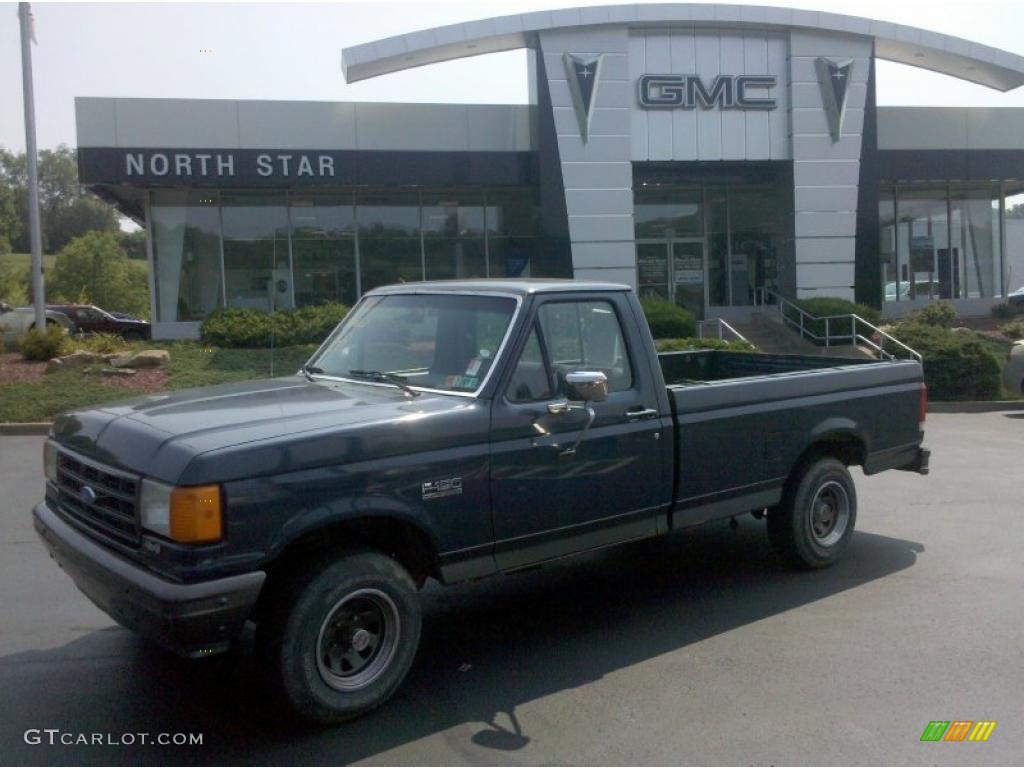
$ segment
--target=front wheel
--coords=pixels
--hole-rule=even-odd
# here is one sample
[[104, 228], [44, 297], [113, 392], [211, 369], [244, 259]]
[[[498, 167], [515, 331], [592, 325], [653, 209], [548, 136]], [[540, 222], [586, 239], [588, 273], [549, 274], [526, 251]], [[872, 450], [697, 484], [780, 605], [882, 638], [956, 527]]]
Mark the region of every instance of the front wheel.
[[804, 569], [814, 569], [829, 566], [836, 562], [848, 546], [855, 525], [857, 508], [856, 492], [853, 480], [846, 466], [835, 458], [822, 458], [808, 465], [797, 481], [788, 488], [780, 505], [769, 512], [767, 525], [770, 540], [777, 554], [789, 565]]
[[276, 689], [300, 718], [319, 723], [339, 722], [368, 712], [386, 701], [400, 685], [411, 666], [417, 650], [421, 627], [421, 613], [416, 587], [411, 577], [397, 562], [381, 554], [369, 551], [346, 554], [308, 568], [279, 591], [257, 629], [258, 652]]

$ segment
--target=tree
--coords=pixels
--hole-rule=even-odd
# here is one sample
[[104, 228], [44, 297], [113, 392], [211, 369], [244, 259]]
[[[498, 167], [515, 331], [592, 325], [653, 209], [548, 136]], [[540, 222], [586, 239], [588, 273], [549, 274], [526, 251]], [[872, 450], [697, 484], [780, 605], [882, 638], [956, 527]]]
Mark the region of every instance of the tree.
[[48, 272], [47, 289], [52, 301], [58, 297], [66, 301], [92, 303], [108, 310], [144, 315], [148, 312], [148, 285], [145, 271], [129, 260], [111, 232], [89, 232], [70, 242], [57, 256], [53, 268]]
[[146, 232], [142, 229], [136, 229], [138, 230], [127, 232], [122, 231], [119, 236], [119, 244], [126, 253], [129, 259], [136, 260], [147, 260], [146, 241]]
[[0, 182], [0, 254], [11, 252], [13, 245], [19, 238], [22, 227], [20, 218], [18, 213], [17, 194], [15, 190]]
[[118, 232], [118, 226], [114, 209], [93, 196], [78, 196], [67, 203], [56, 206], [47, 214], [47, 245], [49, 251], [60, 251], [75, 238], [92, 231], [109, 232]]
[[[77, 236], [93, 230], [114, 232], [118, 229], [117, 218], [112, 208], [96, 198], [83, 193], [78, 178], [76, 150], [61, 143], [55, 150], [41, 150], [38, 163], [42, 248], [47, 252], [58, 251]], [[23, 252], [30, 251], [30, 235], [27, 224], [28, 220], [27, 165], [26, 155], [0, 148], [0, 190], [6, 190], [7, 195], [13, 194], [16, 218], [19, 226], [9, 238], [13, 250]], [[2, 203], [5, 192], [0, 191], [0, 237], [4, 231]]]

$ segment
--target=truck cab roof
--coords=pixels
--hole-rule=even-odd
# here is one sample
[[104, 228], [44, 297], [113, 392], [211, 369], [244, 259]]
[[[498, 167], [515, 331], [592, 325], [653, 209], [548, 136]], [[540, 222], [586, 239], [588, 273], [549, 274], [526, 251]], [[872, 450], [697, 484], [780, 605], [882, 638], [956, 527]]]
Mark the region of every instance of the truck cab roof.
[[582, 281], [566, 279], [497, 279], [442, 280], [396, 284], [379, 287], [367, 292], [366, 295], [407, 294], [449, 292], [484, 292], [512, 294], [523, 296], [540, 293], [560, 292], [629, 291], [629, 285], [595, 281]]

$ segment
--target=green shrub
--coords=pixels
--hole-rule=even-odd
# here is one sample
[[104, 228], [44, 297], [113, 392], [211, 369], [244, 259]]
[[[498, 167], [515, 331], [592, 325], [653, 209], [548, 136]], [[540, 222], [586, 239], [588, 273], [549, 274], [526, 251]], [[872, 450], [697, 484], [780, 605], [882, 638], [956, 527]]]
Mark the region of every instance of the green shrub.
[[756, 351], [756, 347], [749, 342], [737, 340], [727, 340], [715, 338], [671, 338], [655, 340], [657, 352], [670, 352], [705, 349], [729, 351]]
[[1000, 331], [1004, 337], [1014, 341], [1024, 339], [1024, 317], [1005, 324], [1000, 327]]
[[936, 301], [910, 313], [903, 322], [945, 328], [952, 328], [960, 318], [950, 302]]
[[[925, 378], [930, 397], [936, 400], [993, 399], [1001, 396], [1000, 362], [989, 346], [977, 333], [967, 330], [956, 330], [913, 322], [903, 322], [893, 327], [893, 335], [922, 355]], [[886, 348], [906, 356], [890, 345]]]
[[696, 333], [696, 319], [692, 312], [665, 299], [657, 297], [646, 297], [641, 299], [641, 304], [652, 335], [656, 339], [663, 339], [693, 337]]
[[991, 312], [994, 317], [1002, 319], [1009, 319], [1024, 316], [1024, 304], [1012, 304], [1008, 302], [1003, 302], [992, 306]]
[[[875, 326], [880, 322], [880, 310], [868, 305], [860, 304], [837, 297], [817, 297], [808, 299], [796, 300], [795, 304], [813, 317], [822, 319], [811, 320], [804, 318], [803, 327], [818, 338], [823, 345], [826, 334], [826, 322], [824, 318], [855, 314]], [[833, 338], [841, 334], [849, 335], [852, 329], [850, 321], [833, 320], [828, 323], [827, 329]], [[799, 324], [801, 319], [797, 311], [787, 308], [785, 312], [786, 317]], [[857, 330], [862, 333], [866, 330], [861, 325]]]
[[317, 343], [323, 340], [348, 312], [348, 307], [340, 304], [323, 304], [292, 310], [281, 310], [269, 313], [249, 308], [229, 308], [214, 312], [202, 323], [200, 331], [202, 340], [210, 346], [252, 348], [274, 346], [289, 346], [299, 344]]
[[821, 318], [842, 315], [855, 314], [874, 325], [878, 325], [880, 318], [880, 311], [876, 308], [869, 305], [861, 304], [837, 297], [817, 297], [798, 300], [793, 302], [810, 315]]
[[105, 354], [119, 352], [126, 349], [128, 345], [123, 338], [114, 334], [100, 333], [93, 333], [68, 338], [67, 348], [71, 351], [87, 351], [99, 354]]
[[68, 340], [66, 332], [62, 327], [55, 325], [48, 325], [46, 329], [42, 330], [34, 328], [29, 330], [22, 339], [20, 345], [21, 354], [25, 360], [46, 361], [59, 356], [66, 347]]

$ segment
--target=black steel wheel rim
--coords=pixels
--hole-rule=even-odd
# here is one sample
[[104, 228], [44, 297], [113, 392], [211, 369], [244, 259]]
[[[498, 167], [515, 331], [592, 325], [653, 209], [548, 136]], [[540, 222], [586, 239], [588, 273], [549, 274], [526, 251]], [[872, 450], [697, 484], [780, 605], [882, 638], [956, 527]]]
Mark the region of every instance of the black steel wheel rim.
[[365, 588], [349, 593], [342, 597], [328, 613], [320, 628], [316, 648], [317, 668], [322, 679], [330, 687], [340, 691], [355, 691], [366, 687], [378, 679], [390, 665], [397, 649], [401, 626], [397, 608], [391, 597], [379, 589]]

